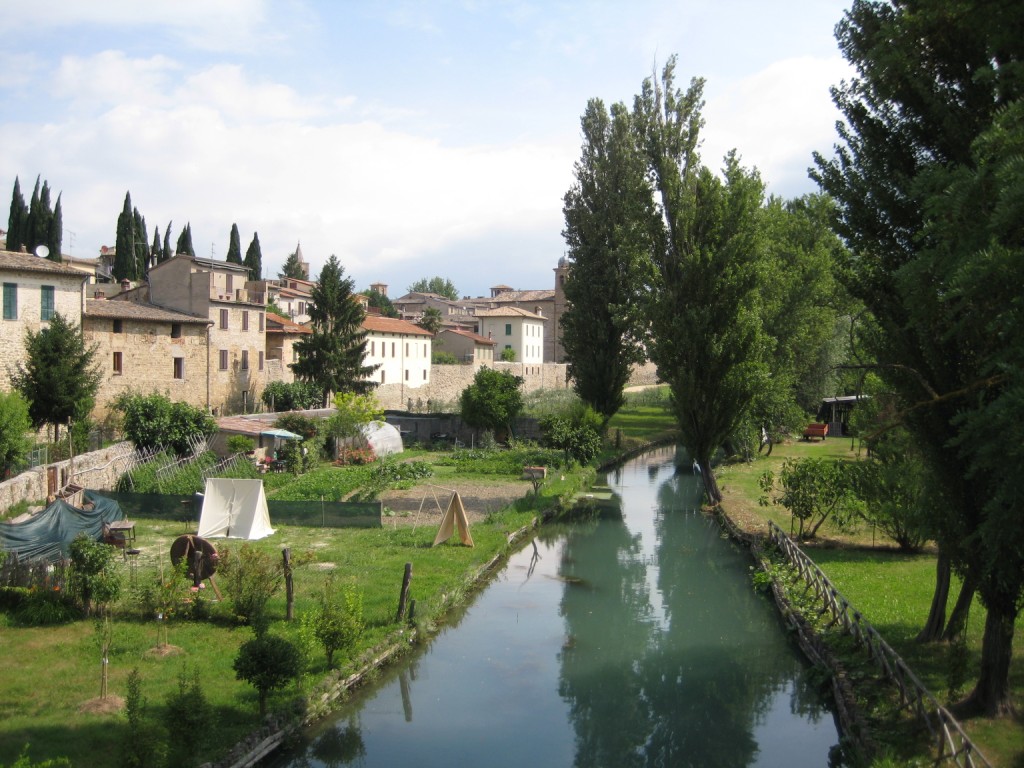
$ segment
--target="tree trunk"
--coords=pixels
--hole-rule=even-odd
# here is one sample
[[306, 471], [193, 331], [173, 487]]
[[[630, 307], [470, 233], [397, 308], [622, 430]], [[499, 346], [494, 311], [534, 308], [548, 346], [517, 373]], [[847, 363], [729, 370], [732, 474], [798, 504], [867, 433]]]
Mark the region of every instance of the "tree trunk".
[[945, 615], [949, 592], [951, 572], [951, 562], [949, 557], [940, 545], [936, 566], [936, 583], [928, 618], [924, 626], [915, 639], [916, 642], [923, 643], [934, 642], [940, 639], [945, 621]]
[[948, 642], [954, 640], [965, 630], [970, 610], [977, 588], [976, 581], [968, 576], [964, 581], [947, 625], [942, 634], [941, 639]]
[[710, 506], [717, 506], [722, 500], [722, 495], [711, 467], [709, 458], [708, 459], [698, 460], [698, 464], [703, 482], [706, 498]]
[[1010, 693], [1009, 672], [1011, 659], [1016, 611], [1004, 611], [989, 607], [987, 614], [982, 646], [981, 667], [978, 681], [971, 694], [953, 708], [954, 714], [961, 717], [979, 714], [990, 717], [1014, 714]]

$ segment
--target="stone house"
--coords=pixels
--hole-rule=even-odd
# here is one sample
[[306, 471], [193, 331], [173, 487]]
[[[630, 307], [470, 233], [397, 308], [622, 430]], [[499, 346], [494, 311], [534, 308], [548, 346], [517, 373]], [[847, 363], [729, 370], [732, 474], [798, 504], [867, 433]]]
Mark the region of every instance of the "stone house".
[[142, 394], [161, 393], [173, 401], [184, 401], [195, 407], [208, 408], [210, 404], [210, 319], [160, 308], [148, 303], [106, 300], [101, 293], [99, 298], [88, 299], [82, 319], [83, 333], [87, 344], [97, 347], [96, 360], [103, 375], [97, 395], [94, 417], [100, 420], [109, 411], [112, 401], [122, 393], [131, 391]]
[[428, 308], [436, 309], [440, 312], [443, 323], [460, 322], [466, 320], [467, 310], [461, 303], [452, 301], [445, 297], [434, 293], [424, 292], [410, 292], [399, 298], [392, 300], [392, 304], [399, 313], [401, 319], [413, 322], [419, 321], [423, 316], [424, 311]]
[[367, 334], [364, 364], [380, 366], [370, 378], [380, 384], [400, 384], [402, 388], [415, 389], [430, 383], [432, 335], [427, 331], [407, 321], [375, 315], [366, 315], [362, 325]]
[[476, 366], [491, 365], [495, 359], [494, 351], [496, 342], [472, 331], [451, 328], [441, 330], [435, 339], [435, 349], [453, 354], [462, 364], [471, 364]]
[[496, 342], [495, 357], [500, 359], [504, 349], [511, 349], [515, 355], [515, 362], [522, 363], [527, 366], [538, 366], [544, 363], [544, 342], [545, 320], [544, 316], [516, 307], [477, 310], [476, 314], [479, 324], [479, 335]]
[[244, 412], [249, 410], [266, 385], [265, 294], [246, 288], [248, 271], [243, 265], [177, 254], [170, 259], [151, 267], [147, 285], [118, 295], [116, 299], [152, 304], [162, 308], [211, 320], [209, 333], [210, 341], [209, 406], [215, 414]]
[[25, 335], [30, 330], [37, 333], [46, 326], [55, 313], [59, 313], [73, 325], [80, 325], [86, 298], [85, 287], [89, 276], [73, 268], [31, 254], [0, 251], [0, 282], [2, 286], [2, 315], [0, 319], [0, 388], [8, 392], [12, 388], [10, 375], [25, 358]]

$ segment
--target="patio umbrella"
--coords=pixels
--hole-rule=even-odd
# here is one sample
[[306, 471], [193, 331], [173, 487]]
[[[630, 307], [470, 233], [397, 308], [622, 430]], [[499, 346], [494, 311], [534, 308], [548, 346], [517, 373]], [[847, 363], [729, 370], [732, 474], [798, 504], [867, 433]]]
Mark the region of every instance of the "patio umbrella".
[[281, 439], [290, 440], [303, 440], [302, 436], [287, 430], [276, 428], [265, 430], [260, 433], [263, 436], [268, 436]]

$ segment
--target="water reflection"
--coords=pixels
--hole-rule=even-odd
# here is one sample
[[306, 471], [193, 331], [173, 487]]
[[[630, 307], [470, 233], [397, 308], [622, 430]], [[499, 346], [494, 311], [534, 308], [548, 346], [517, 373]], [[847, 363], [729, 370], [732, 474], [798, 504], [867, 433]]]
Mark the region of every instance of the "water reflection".
[[647, 455], [608, 476], [609, 499], [598, 498], [583, 522], [546, 528], [539, 539], [512, 558], [507, 570], [427, 650], [384, 675], [379, 687], [359, 692], [337, 721], [313, 729], [303, 753], [279, 760], [275, 765], [303, 766], [485, 765], [516, 766], [819, 766], [827, 764], [829, 747], [837, 742], [835, 727], [770, 607], [751, 592], [747, 557], [722, 536], [719, 527], [695, 511], [701, 492], [685, 458], [667, 450]]

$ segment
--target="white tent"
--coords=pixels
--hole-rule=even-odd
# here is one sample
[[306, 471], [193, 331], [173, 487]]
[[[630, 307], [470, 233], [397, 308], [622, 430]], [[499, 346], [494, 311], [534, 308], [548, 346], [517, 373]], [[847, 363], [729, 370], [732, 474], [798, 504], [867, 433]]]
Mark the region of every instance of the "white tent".
[[262, 479], [239, 479], [207, 478], [204, 498], [197, 535], [202, 538], [220, 537], [239, 538], [251, 540], [260, 539], [275, 533], [271, 526]]

